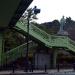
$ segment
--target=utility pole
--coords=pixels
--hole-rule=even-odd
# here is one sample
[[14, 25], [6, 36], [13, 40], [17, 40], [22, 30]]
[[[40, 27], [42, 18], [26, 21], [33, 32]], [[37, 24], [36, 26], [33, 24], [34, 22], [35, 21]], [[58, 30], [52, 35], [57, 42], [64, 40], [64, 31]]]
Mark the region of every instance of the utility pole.
[[[29, 46], [29, 29], [30, 31], [29, 27], [30, 23], [30, 19], [32, 15], [31, 15], [33, 11], [33, 14], [38, 15], [36, 14], [40, 13], [40, 9], [37, 9], [36, 5], [31, 11], [28, 11], [27, 24], [27, 49], [26, 54], [26, 58], [27, 62], [26, 60], [27, 64], [27, 68], [28, 66], [28, 58]], [[27, 70], [28, 72], [28, 67]]]

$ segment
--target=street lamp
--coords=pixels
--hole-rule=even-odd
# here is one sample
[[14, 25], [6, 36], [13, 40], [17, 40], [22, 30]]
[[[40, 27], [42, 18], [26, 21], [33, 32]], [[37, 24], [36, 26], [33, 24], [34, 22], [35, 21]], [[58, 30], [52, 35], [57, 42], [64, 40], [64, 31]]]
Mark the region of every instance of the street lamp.
[[[37, 6], [33, 6], [35, 7], [30, 11], [28, 11], [28, 15], [27, 22], [28, 20], [27, 29], [27, 50], [26, 55], [27, 63], [28, 63], [28, 57], [29, 45], [29, 31], [30, 19], [33, 11], [33, 14], [38, 15], [36, 14], [40, 13], [40, 9], [37, 8]], [[27, 70], [28, 72], [28, 69]], [[27, 64], [27, 65], [28, 65], [28, 64]]]

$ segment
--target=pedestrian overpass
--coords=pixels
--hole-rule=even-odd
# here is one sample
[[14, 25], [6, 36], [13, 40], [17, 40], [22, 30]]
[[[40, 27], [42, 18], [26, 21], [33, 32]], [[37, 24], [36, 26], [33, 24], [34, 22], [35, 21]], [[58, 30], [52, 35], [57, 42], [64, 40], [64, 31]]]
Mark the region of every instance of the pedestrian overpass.
[[[4, 50], [3, 51], [4, 44], [3, 39], [4, 41], [3, 36], [3, 34], [4, 30], [8, 28], [9, 27], [14, 29], [20, 33], [24, 35], [26, 35], [28, 33], [27, 30], [27, 24], [25, 24], [22, 22], [18, 21], [18, 20], [21, 16], [25, 10], [29, 5], [32, 1], [33, 0], [11, 0], [13, 1], [8, 0], [4, 1], [5, 0], [1, 0], [0, 5], [1, 10], [0, 13], [1, 11], [0, 16], [1, 16], [0, 19], [0, 31], [1, 29], [0, 36], [0, 65], [4, 65], [7, 59], [7, 63], [14, 61], [18, 58], [24, 57], [26, 53], [26, 49], [27, 45], [26, 43], [22, 45], [10, 50], [11, 51], [3, 52]], [[68, 37], [66, 36], [61, 36], [51, 35], [47, 33], [43, 30], [32, 24], [31, 24], [29, 28], [29, 34], [32, 40], [37, 41], [39, 44], [39, 42], [41, 43], [45, 46], [49, 48], [56, 48], [54, 47], [61, 48], [65, 48], [66, 51], [70, 51], [75, 52], [75, 42]], [[30, 47], [31, 48], [38, 45], [35, 44], [31, 45], [31, 41], [30, 43], [29, 41]], [[31, 55], [31, 53], [33, 51], [29, 51]], [[4, 5], [6, 6], [3, 6]]]
[[[33, 41], [34, 39], [41, 42], [43, 45], [49, 48], [56, 48], [54, 47], [61, 48], [65, 48], [66, 51], [70, 51], [75, 52], [75, 42], [68, 37], [66, 36], [59, 36], [51, 35], [42, 30], [36, 26], [31, 24], [30, 27], [29, 34], [31, 37]], [[5, 61], [6, 58], [8, 62], [10, 62], [16, 60], [16, 59], [22, 57], [23, 55], [24, 57], [26, 53], [26, 49], [27, 45], [26, 43], [13, 49], [9, 51], [7, 51], [7, 52], [2, 54], [2, 61], [1, 59], [0, 64], [1, 62], [4, 63], [5, 63], [6, 59]], [[26, 35], [27, 31], [27, 24], [25, 24], [21, 22], [17, 22], [16, 26], [13, 28], [15, 29], [22, 34]], [[31, 42], [29, 42], [30, 46], [30, 48], [38, 45], [35, 44], [31, 44]], [[29, 50], [29, 53], [31, 53], [33, 52]]]

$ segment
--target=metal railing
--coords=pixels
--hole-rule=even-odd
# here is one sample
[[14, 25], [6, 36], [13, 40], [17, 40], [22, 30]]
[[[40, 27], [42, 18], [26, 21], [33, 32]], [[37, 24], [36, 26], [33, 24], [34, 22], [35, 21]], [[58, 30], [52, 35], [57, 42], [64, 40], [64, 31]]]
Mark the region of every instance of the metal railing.
[[[7, 51], [7, 52], [2, 54], [2, 59], [1, 63], [5, 63], [8, 62], [7, 63], [15, 60], [20, 57], [25, 57], [26, 53], [26, 48], [27, 50], [26, 46], [27, 48], [27, 43], [23, 44], [15, 48], [10, 50], [11, 51]], [[36, 45], [37, 47], [37, 44], [36, 44], [31, 41], [29, 43], [29, 49], [32, 49], [30, 50], [29, 51], [29, 53], [32, 53], [32, 50]], [[6, 60], [7, 60], [8, 61], [6, 61]]]
[[[70, 39], [66, 36], [61, 36], [51, 35], [47, 33], [41, 29], [34, 25], [30, 24], [30, 35], [31, 35], [39, 40], [44, 43], [45, 43], [45, 46], [51, 47], [51, 46], [64, 47], [69, 48], [71, 51], [71, 48], [73, 52], [75, 49], [75, 42]], [[20, 28], [21, 30], [27, 32], [27, 27], [26, 29], [27, 25], [28, 24], [20, 23], [21, 22], [17, 23], [16, 27]], [[22, 24], [22, 25], [21, 26], [21, 24]], [[71, 46], [71, 47], [70, 48], [70, 46]]]

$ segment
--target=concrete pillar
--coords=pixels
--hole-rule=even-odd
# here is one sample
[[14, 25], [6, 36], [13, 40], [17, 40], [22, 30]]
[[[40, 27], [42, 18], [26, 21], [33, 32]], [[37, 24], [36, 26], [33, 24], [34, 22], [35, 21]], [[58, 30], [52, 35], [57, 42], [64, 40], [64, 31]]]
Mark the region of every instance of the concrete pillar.
[[57, 60], [56, 62], [57, 58], [57, 50], [53, 50], [51, 53], [51, 68], [56, 68], [56, 64]]
[[35, 64], [35, 69], [37, 67], [39, 69], [45, 69], [45, 66], [48, 68], [46, 69], [50, 68], [50, 62], [49, 58], [50, 60], [50, 55], [48, 54], [42, 53], [38, 53], [36, 54], [35, 55], [35, 62], [34, 60]]

